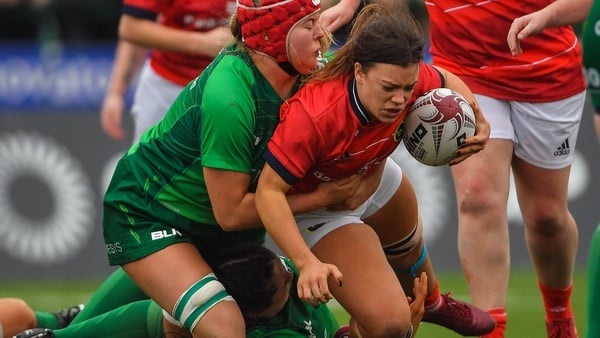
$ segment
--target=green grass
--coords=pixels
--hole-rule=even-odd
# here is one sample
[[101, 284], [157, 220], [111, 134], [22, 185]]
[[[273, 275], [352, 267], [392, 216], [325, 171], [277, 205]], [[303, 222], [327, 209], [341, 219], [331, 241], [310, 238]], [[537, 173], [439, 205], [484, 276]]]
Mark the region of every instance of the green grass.
[[[542, 304], [535, 278], [532, 272], [528, 270], [514, 270], [511, 275], [507, 305], [508, 309], [509, 323], [506, 334], [506, 338], [530, 338], [545, 337], [544, 317]], [[35, 310], [46, 311], [52, 311], [79, 303], [85, 303], [100, 281], [83, 282], [5, 283], [0, 282], [0, 297], [19, 297], [25, 299]], [[584, 336], [586, 326], [585, 307], [586, 281], [585, 271], [581, 269], [576, 272], [572, 304], [577, 320], [578, 329], [580, 336]], [[452, 291], [454, 296], [458, 299], [468, 301], [469, 297], [462, 273], [438, 272], [437, 274], [444, 291]], [[420, 326], [417, 337], [422, 338], [450, 338], [461, 337], [448, 330], [425, 322]], [[348, 322], [348, 316], [341, 307], [333, 310], [341, 324]]]
[[[541, 297], [537, 287], [535, 276], [530, 270], [517, 270], [511, 272], [507, 302], [508, 320], [508, 325], [505, 338], [531, 338], [546, 337], [543, 308]], [[586, 275], [583, 269], [576, 271], [574, 282], [574, 291], [572, 297], [572, 306], [575, 313], [579, 336], [584, 337], [586, 325], [586, 302], [585, 298], [586, 290]], [[444, 273], [436, 272], [443, 292], [452, 291], [453, 297], [466, 301], [470, 300], [464, 277], [461, 273]], [[422, 323], [418, 329], [417, 338], [455, 338], [461, 336], [447, 329], [428, 323]], [[349, 317], [343, 309], [333, 308], [339, 323], [346, 323]]]

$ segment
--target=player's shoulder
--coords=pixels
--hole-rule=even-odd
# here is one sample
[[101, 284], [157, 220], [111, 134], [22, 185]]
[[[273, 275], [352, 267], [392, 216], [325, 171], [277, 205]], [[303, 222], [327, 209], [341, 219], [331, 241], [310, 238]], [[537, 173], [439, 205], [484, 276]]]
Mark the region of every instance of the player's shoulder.
[[319, 119], [330, 117], [338, 114], [332, 114], [333, 110], [345, 109], [348, 102], [348, 97], [347, 78], [324, 81], [320, 81], [310, 82], [304, 85], [293, 98], [301, 103], [309, 115], [314, 118]]
[[231, 93], [238, 97], [243, 97], [245, 92], [250, 92], [254, 83], [261, 80], [253, 69], [253, 65], [247, 56], [241, 52], [231, 51], [227, 51], [217, 56], [209, 66], [202, 72], [201, 77], [205, 77], [206, 85], [204, 89], [208, 91], [213, 90], [216, 96], [222, 96], [227, 93]]

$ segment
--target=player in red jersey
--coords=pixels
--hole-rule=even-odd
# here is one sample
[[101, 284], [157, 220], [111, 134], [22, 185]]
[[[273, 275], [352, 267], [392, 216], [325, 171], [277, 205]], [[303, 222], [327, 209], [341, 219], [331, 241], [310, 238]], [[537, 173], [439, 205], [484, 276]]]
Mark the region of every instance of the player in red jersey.
[[148, 60], [141, 72], [133, 102], [134, 130], [133, 141], [137, 142], [144, 131], [161, 119], [181, 90], [205, 68], [225, 45], [233, 39], [227, 25], [236, 5], [235, 0], [192, 1], [184, 0], [125, 0], [119, 30], [121, 41], [118, 46], [112, 78], [101, 113], [102, 126], [109, 136], [119, 139], [124, 136], [121, 124], [123, 105], [123, 98], [133, 74], [137, 73], [136, 64], [146, 48], [151, 48]]
[[[368, 5], [359, 15], [347, 42], [328, 64], [283, 105], [280, 122], [265, 152], [266, 164], [261, 174], [255, 198], [258, 212], [271, 238], [299, 268], [298, 294], [300, 298], [313, 303], [326, 302], [334, 296], [351, 315], [351, 335], [368, 337], [411, 337], [411, 325], [409, 307], [404, 293], [411, 294], [411, 278], [424, 271], [428, 274], [428, 285], [424, 320], [442, 325], [464, 335], [480, 335], [491, 331], [495, 324], [493, 318], [475, 307], [441, 294], [422, 236], [422, 230], [415, 193], [409, 180], [394, 162], [385, 159], [399, 145], [403, 118], [415, 99], [429, 89], [446, 86], [463, 94], [475, 108], [477, 119], [477, 135], [468, 139], [451, 163], [456, 164], [483, 148], [489, 134], [489, 126], [479, 110], [471, 92], [461, 80], [445, 70], [428, 66], [422, 61], [424, 40], [420, 28], [409, 15], [397, 15], [379, 5]], [[301, 214], [294, 217], [286, 200], [286, 195], [313, 191], [318, 183], [354, 176], [363, 175], [362, 183], [374, 181], [376, 186], [369, 199], [357, 208], [350, 210], [343, 205]]]
[[584, 20], [592, 1], [551, 0], [495, 1], [463, 0], [432, 0], [426, 2], [430, 20], [431, 52], [434, 64], [448, 69], [465, 81], [473, 91], [491, 127], [490, 141], [481, 153], [452, 168], [459, 212], [458, 248], [461, 261], [473, 302], [495, 316], [498, 324], [494, 332], [486, 337], [503, 338], [506, 325], [506, 298], [510, 269], [507, 209], [511, 169], [524, 222], [527, 246], [536, 272], [545, 308], [548, 337], [572, 338], [577, 336], [570, 300], [573, 272], [578, 243], [577, 225], [569, 210], [567, 195], [570, 168], [574, 159], [576, 142], [585, 100], [585, 82], [582, 70], [581, 48], [570, 24]]

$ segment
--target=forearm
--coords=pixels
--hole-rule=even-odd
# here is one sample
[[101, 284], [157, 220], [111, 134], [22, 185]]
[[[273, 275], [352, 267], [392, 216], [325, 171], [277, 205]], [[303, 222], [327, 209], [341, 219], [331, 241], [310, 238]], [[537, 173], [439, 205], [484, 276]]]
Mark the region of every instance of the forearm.
[[137, 75], [146, 56], [146, 49], [135, 45], [128, 41], [120, 40], [117, 45], [113, 66], [110, 79], [107, 90], [107, 95], [113, 94], [116, 95], [124, 96], [131, 84], [133, 80]]
[[176, 52], [208, 54], [202, 47], [207, 45], [207, 34], [202, 32], [189, 31], [176, 28], [168, 27], [157, 22], [144, 19], [135, 18], [124, 14], [119, 25], [119, 34], [120, 38], [145, 47], [150, 48]]
[[[247, 192], [234, 209], [228, 209], [228, 212], [224, 212], [222, 216], [218, 218], [219, 225], [229, 231], [234, 231], [248, 229], [259, 228], [263, 226], [256, 206], [255, 197], [255, 193]], [[327, 201], [325, 196], [316, 191], [312, 193], [288, 195], [286, 196], [287, 204], [293, 214], [298, 214], [318, 209], [327, 206]]]
[[593, 0], [557, 0], [552, 2], [540, 11], [545, 11], [548, 18], [547, 27], [552, 27], [568, 25], [579, 23], [585, 20], [593, 3]]
[[286, 256], [290, 258], [299, 267], [310, 260], [314, 259], [314, 256], [305, 242], [300, 233], [291, 209], [287, 201], [285, 194], [281, 191], [271, 189], [267, 188], [258, 190], [256, 196], [256, 207], [261, 218], [265, 228], [275, 243], [279, 246]]
[[339, 3], [339, 5], [345, 6], [355, 11], [358, 9], [360, 5], [362, 0], [340, 0]]

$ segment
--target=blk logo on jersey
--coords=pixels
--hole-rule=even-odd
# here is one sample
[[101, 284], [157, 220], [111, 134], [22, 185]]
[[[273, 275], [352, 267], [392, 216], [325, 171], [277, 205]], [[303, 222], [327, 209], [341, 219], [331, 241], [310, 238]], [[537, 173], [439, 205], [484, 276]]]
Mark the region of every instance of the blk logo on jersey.
[[170, 232], [166, 230], [157, 231], [151, 232], [151, 237], [153, 241], [168, 238], [175, 236], [182, 237], [181, 233], [177, 230], [173, 228], [171, 228]]

